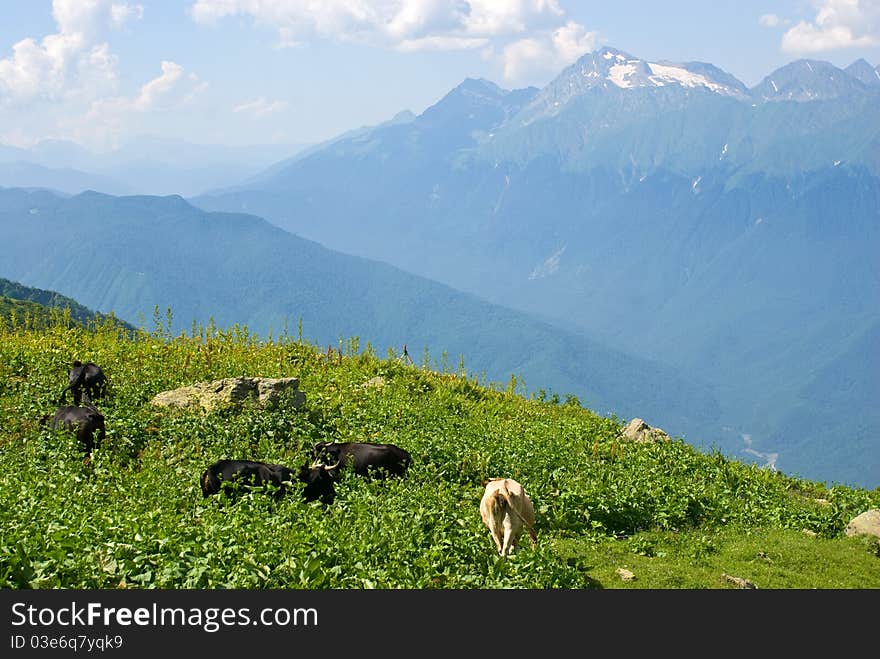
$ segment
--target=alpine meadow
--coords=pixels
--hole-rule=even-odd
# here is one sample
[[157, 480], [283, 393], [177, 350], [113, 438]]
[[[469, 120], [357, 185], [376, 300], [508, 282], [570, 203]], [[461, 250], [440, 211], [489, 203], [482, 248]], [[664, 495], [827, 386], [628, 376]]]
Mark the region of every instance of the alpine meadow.
[[[2, 445], [0, 479], [0, 517], [4, 531], [0, 552], [0, 585], [5, 588], [55, 588], [556, 589], [683, 589], [762, 588], [859, 589], [880, 587], [878, 538], [844, 532], [852, 518], [880, 505], [880, 492], [812, 482], [696, 449], [679, 439], [634, 441], [622, 436], [622, 420], [596, 415], [571, 397], [559, 401], [524, 395], [515, 381], [493, 384], [461, 369], [437, 369], [404, 361], [391, 349], [384, 355], [353, 337], [328, 350], [288, 334], [259, 340], [242, 327], [201, 326], [173, 336], [157, 308], [152, 331], [131, 332], [111, 318], [78, 324], [56, 309], [37, 327], [33, 315], [14, 313], [0, 322]], [[234, 498], [202, 496], [198, 475], [219, 456], [241, 457], [297, 467], [310, 461], [312, 445], [326, 440], [394, 443], [410, 452], [414, 461], [405, 478], [380, 480], [342, 476], [332, 505], [302, 502], [296, 482], [281, 500], [255, 488]], [[87, 355], [103, 365], [110, 391], [97, 403], [106, 420], [106, 440], [86, 461], [73, 435], [40, 427], [38, 420], [53, 408], [73, 355]], [[296, 377], [306, 404], [264, 407], [253, 401], [213, 409], [167, 409], [152, 404], [156, 394], [185, 384], [256, 373], [273, 378]], [[523, 483], [535, 505], [537, 544], [500, 559], [477, 511], [486, 477], [503, 473]]]

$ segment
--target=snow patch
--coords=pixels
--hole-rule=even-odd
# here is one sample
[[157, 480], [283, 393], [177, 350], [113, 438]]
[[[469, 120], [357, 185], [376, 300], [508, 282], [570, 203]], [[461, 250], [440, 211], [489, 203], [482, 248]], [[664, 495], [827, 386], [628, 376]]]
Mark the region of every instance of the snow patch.
[[775, 82], [771, 79], [770, 82], [773, 87], [775, 92], [778, 93], [779, 91], [779, 90]]
[[833, 166], [839, 166], [841, 164], [841, 160], [836, 160], [833, 162]]
[[567, 246], [563, 245], [561, 248], [549, 256], [545, 261], [534, 268], [528, 278], [530, 281], [535, 279], [544, 278], [557, 272], [559, 268], [562, 254], [563, 254]]
[[765, 220], [761, 217], [758, 217], [755, 221], [755, 223], [754, 223], [756, 226], [763, 223], [764, 221]]
[[608, 79], [617, 86], [623, 88], [628, 88], [632, 87], [632, 83], [628, 80], [626, 78], [635, 72], [635, 66], [631, 64], [616, 64], [610, 68]]
[[667, 82], [673, 82], [688, 87], [695, 87], [702, 86], [716, 92], [724, 92], [725, 88], [717, 84], [712, 82], [703, 75], [697, 74], [680, 67], [650, 63], [649, 66], [653, 74], [650, 79], [657, 86], [661, 86]]
[[728, 148], [728, 144], [726, 143], [723, 147], [719, 158], [720, 161], [727, 152]]
[[692, 185], [692, 189], [695, 193], [698, 192], [698, 187], [701, 180], [701, 176], [698, 176], [693, 180]]

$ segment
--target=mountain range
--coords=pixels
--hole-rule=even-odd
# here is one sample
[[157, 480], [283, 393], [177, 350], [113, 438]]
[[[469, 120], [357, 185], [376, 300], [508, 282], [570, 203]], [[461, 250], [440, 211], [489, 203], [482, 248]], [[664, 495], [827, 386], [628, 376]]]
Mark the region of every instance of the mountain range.
[[[93, 308], [136, 322], [167, 306], [174, 311], [174, 331], [186, 330], [192, 322], [244, 323], [256, 333], [279, 332], [301, 321], [308, 338], [331, 346], [352, 335], [381, 349], [408, 342], [412, 355], [424, 348], [496, 380], [518, 374], [529, 388], [574, 395], [594, 411], [641, 418], [691, 442], [808, 478], [871, 487], [880, 483], [880, 455], [872, 436], [880, 417], [880, 267], [880, 70], [861, 59], [843, 70], [820, 60], [799, 60], [782, 67], [751, 88], [711, 63], [647, 61], [611, 47], [582, 56], [544, 87], [507, 90], [487, 80], [469, 78], [419, 115], [404, 110], [383, 124], [356, 129], [240, 175], [237, 183], [199, 196], [110, 196], [93, 192], [0, 189], [0, 230], [9, 247], [0, 263], [0, 275], [66, 294]], [[54, 156], [34, 164], [56, 172], [85, 162], [69, 144], [41, 146]], [[20, 162], [16, 155], [0, 147], [0, 162]], [[166, 172], [182, 180], [186, 177], [181, 161]]]
[[806, 476], [872, 485], [880, 481], [880, 457], [869, 430], [880, 418], [879, 352], [872, 339], [880, 329], [880, 222], [880, 71], [861, 59], [843, 70], [821, 60], [797, 60], [775, 71], [751, 89], [711, 63], [649, 62], [610, 47], [583, 56], [542, 89], [505, 90], [486, 80], [467, 79], [425, 111], [309, 149], [238, 185], [191, 199], [203, 209], [254, 213], [289, 231], [343, 252], [380, 260], [497, 303], [537, 315], [572, 332], [584, 332], [615, 349], [668, 365], [690, 380], [712, 383], [722, 409], [715, 425], [699, 432], [735, 454], [747, 450], [778, 455], [777, 466]]
[[576, 397], [582, 405], [624, 418], [639, 416], [666, 419], [677, 427], [710, 423], [719, 409], [707, 384], [682, 378], [671, 368], [609, 349], [583, 335], [561, 329], [521, 312], [513, 311], [378, 262], [339, 253], [288, 233], [252, 215], [201, 211], [178, 196], [112, 196], [91, 192], [69, 197], [42, 190], [0, 189], [0, 232], [7, 246], [1, 272], [17, 281], [63, 293], [92, 308], [109, 312], [149, 331], [156, 311], [164, 323], [169, 307], [172, 314], [171, 326], [164, 329], [175, 334], [193, 329], [194, 324], [230, 328], [237, 324], [256, 336], [298, 335], [300, 322], [304, 339], [336, 350], [354, 338], [364, 350], [369, 343], [377, 354], [398, 353], [405, 344], [416, 363], [427, 357], [429, 366], [457, 372], [462, 362], [468, 374], [505, 388], [515, 375], [517, 390]]
[[26, 148], [0, 144], [0, 187], [46, 188], [70, 194], [91, 190], [117, 195], [144, 194], [163, 195], [176, 194], [190, 196], [218, 186], [233, 184], [248, 178], [307, 145], [267, 145], [239, 146], [205, 145], [148, 135], [142, 135], [113, 150], [97, 152], [66, 140], [45, 140]]

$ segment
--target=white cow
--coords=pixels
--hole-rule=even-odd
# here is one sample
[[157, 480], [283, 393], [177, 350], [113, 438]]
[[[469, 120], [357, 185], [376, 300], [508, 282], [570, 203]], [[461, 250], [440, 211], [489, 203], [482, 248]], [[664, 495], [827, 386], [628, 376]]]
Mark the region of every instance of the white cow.
[[537, 541], [534, 529], [535, 511], [531, 500], [518, 482], [508, 478], [492, 478], [486, 484], [485, 491], [480, 504], [480, 511], [483, 522], [490, 531], [500, 556], [508, 556], [515, 548], [524, 526], [528, 532], [533, 547]]

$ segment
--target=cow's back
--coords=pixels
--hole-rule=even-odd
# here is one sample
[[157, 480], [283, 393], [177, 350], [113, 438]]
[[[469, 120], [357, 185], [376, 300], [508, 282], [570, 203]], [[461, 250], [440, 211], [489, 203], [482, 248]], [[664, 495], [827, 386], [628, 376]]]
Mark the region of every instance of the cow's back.
[[403, 476], [412, 462], [411, 455], [405, 450], [395, 445], [363, 442], [321, 442], [316, 445], [314, 453], [316, 460], [324, 459], [329, 463], [338, 462], [340, 469], [348, 467], [352, 469], [356, 474], [364, 476], [375, 475], [379, 476], [388, 475]]
[[535, 541], [534, 525], [535, 521], [535, 513], [533, 505], [520, 483], [510, 478], [493, 478], [488, 481], [480, 504], [480, 511], [482, 520], [491, 533], [500, 554], [504, 557], [516, 543], [524, 527], [528, 531], [531, 541]]

